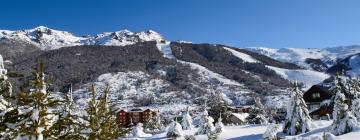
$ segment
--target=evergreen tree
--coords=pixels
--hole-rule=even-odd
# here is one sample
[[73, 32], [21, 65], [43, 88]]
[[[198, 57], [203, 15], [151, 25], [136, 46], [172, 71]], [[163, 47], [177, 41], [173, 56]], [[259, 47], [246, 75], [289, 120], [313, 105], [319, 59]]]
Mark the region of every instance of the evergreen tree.
[[88, 139], [90, 140], [105, 139], [116, 139], [123, 136], [127, 133], [127, 130], [121, 128], [116, 122], [116, 118], [110, 110], [108, 106], [107, 100], [107, 96], [110, 91], [109, 90], [109, 85], [107, 85], [104, 91], [100, 101], [96, 101], [96, 92], [95, 87], [93, 84], [91, 90], [92, 97], [88, 104], [88, 108], [86, 110], [89, 118], [87, 119], [88, 123], [86, 127], [88, 130]]
[[356, 120], [360, 121], [360, 83], [359, 79], [357, 79], [353, 78], [355, 79], [350, 79], [351, 83], [350, 81], [351, 88], [350, 91], [353, 96], [353, 99], [351, 105], [351, 109], [354, 113], [354, 116], [358, 119]]
[[167, 134], [167, 138], [176, 139], [178, 139], [182, 137], [183, 136], [182, 131], [182, 127], [177, 121], [173, 121], [170, 125], [170, 127], [168, 129]]
[[248, 117], [246, 118], [249, 124], [266, 124], [268, 122], [265, 116], [265, 110], [261, 102], [259, 97], [256, 97], [254, 98], [255, 104], [252, 108], [250, 112]]
[[215, 128], [213, 124], [214, 120], [213, 118], [209, 116], [207, 110], [206, 111], [206, 106], [205, 104], [204, 112], [202, 114], [201, 118], [200, 127], [196, 133], [198, 135], [205, 135], [203, 134], [210, 135], [213, 131], [214, 133]]
[[192, 119], [189, 113], [189, 108], [187, 107], [186, 111], [183, 112], [182, 116], [182, 120], [181, 125], [183, 130], [190, 130], [194, 128], [192, 122], [193, 124]]
[[263, 140], [275, 140], [279, 139], [276, 134], [277, 134], [278, 129], [278, 125], [274, 124], [272, 124], [268, 126], [264, 134], [263, 135]]
[[334, 105], [333, 116], [334, 120], [332, 126], [332, 133], [335, 135], [339, 135], [347, 133], [352, 131], [355, 126], [357, 125], [357, 121], [353, 114], [353, 113], [349, 108], [346, 97], [342, 91], [341, 86], [343, 84], [339, 75], [338, 74], [335, 80], [335, 90], [336, 94], [334, 98]]
[[141, 123], [139, 123], [133, 127], [132, 130], [129, 135], [130, 138], [140, 138], [149, 137], [152, 135], [150, 134], [146, 134], [143, 130], [143, 124]]
[[297, 83], [295, 83], [295, 86], [292, 91], [290, 101], [288, 105], [286, 120], [285, 120], [283, 132], [289, 135], [296, 135], [302, 133], [308, 132], [310, 129], [310, 125], [311, 119], [309, 115], [309, 113], [307, 109], [307, 106], [303, 98], [303, 94], [298, 88]]
[[6, 137], [10, 139], [10, 135], [12, 130], [12, 128], [8, 127], [8, 123], [9, 124], [15, 120], [17, 120], [13, 117], [12, 117], [14, 113], [18, 113], [16, 112], [16, 108], [13, 108], [12, 90], [12, 86], [6, 74], [7, 74], [7, 70], [4, 68], [3, 59], [1, 55], [0, 56], [0, 139], [1, 139]]
[[209, 110], [209, 115], [214, 118], [214, 119], [216, 122], [221, 113], [223, 118], [223, 122], [224, 121], [226, 122], [228, 117], [231, 115], [231, 112], [228, 111], [228, 106], [224, 99], [223, 98], [222, 94], [219, 91], [213, 90], [212, 91], [211, 97], [210, 97], [208, 102]]
[[222, 118], [220, 113], [220, 117], [219, 117], [217, 122], [215, 124], [215, 131], [216, 133], [220, 133], [224, 131], [224, 124], [222, 122]]
[[145, 127], [148, 132], [152, 132], [155, 133], [160, 132], [163, 128], [164, 127], [161, 121], [161, 117], [160, 114], [156, 113], [152, 115], [150, 119], [146, 125], [146, 127]]
[[[7, 71], [4, 66], [3, 61], [3, 59], [1, 55], [0, 56], [0, 96], [2, 96], [3, 100], [9, 100], [6, 102], [9, 102], [12, 95], [12, 86], [9, 80], [8, 79], [7, 75]], [[0, 104], [1, 106], [1, 102]]]
[[53, 137], [51, 138], [56, 139], [84, 139], [84, 137], [82, 137], [80, 132], [81, 128], [81, 125], [77, 120], [78, 117], [71, 111], [75, 109], [74, 104], [72, 93], [72, 87], [71, 87], [68, 94], [65, 96], [65, 100], [63, 102], [63, 108], [57, 113], [59, 116], [58, 120], [55, 123], [50, 129], [50, 131]]
[[45, 81], [44, 66], [42, 62], [33, 74], [35, 79], [31, 83], [32, 88], [28, 91], [22, 90], [21, 91], [18, 97], [18, 104], [20, 105], [19, 109], [21, 113], [17, 114], [22, 118], [18, 125], [19, 129], [17, 134], [18, 138], [29, 139], [35, 139], [39, 140], [44, 139], [51, 137], [50, 128], [52, 127], [55, 115], [53, 111], [48, 109], [54, 109], [58, 104], [58, 100], [53, 99], [50, 95], [48, 88], [48, 84]]

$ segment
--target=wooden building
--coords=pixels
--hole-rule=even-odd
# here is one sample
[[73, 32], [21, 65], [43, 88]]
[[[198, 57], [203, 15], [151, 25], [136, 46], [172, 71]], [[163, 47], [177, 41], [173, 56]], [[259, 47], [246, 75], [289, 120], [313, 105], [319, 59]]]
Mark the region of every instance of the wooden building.
[[317, 85], [313, 85], [309, 90], [304, 93], [303, 97], [308, 107], [309, 113], [310, 111], [310, 116], [314, 119], [319, 119], [323, 117], [328, 117], [328, 115], [331, 116], [332, 112], [332, 106], [330, 102], [330, 98], [331, 99], [333, 95], [328, 90]]
[[160, 112], [157, 110], [145, 109], [137, 108], [133, 108], [135, 109], [124, 110], [126, 109], [118, 111], [117, 115], [118, 119], [119, 122], [121, 126], [126, 127], [130, 127], [137, 124], [137, 123], [141, 123], [146, 124], [152, 116], [154, 116]]

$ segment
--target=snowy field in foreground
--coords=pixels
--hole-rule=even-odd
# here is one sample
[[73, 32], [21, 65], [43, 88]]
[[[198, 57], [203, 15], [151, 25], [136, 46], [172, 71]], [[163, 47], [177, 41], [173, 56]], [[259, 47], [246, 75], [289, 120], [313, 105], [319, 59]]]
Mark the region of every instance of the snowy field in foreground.
[[[268, 125], [242, 125], [240, 126], [225, 126], [224, 131], [219, 135], [219, 139], [222, 140], [261, 140], [262, 138], [263, 133], [265, 132]], [[332, 123], [332, 119], [331, 121], [326, 121], [323, 120], [319, 121], [314, 121], [312, 125], [312, 129], [310, 132], [299, 135], [293, 136], [286, 136], [285, 139], [296, 140], [322, 140], [322, 135], [323, 137], [324, 132], [329, 132], [330, 127]], [[336, 137], [333, 139], [340, 140], [356, 140], [360, 139], [360, 130], [356, 130], [353, 132]], [[160, 133], [162, 134], [155, 135], [151, 137], [143, 138], [139, 138], [137, 139], [148, 140], [157, 140], [166, 139], [166, 133]], [[196, 129], [190, 131], [189, 130], [183, 131], [183, 135], [193, 135], [196, 131]], [[195, 136], [196, 140], [207, 140], [207, 136], [203, 135], [197, 135]], [[282, 125], [279, 126], [278, 134], [279, 136], [281, 135]], [[129, 140], [131, 139], [125, 138]]]

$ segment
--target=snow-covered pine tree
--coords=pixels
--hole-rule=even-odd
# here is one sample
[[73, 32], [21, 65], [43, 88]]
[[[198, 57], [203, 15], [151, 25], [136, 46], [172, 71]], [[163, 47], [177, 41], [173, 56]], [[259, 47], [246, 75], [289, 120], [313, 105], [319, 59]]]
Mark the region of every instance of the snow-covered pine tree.
[[12, 95], [12, 86], [9, 80], [8, 79], [7, 75], [7, 71], [4, 66], [3, 61], [3, 59], [1, 55], [0, 56], [0, 96], [2, 96], [4, 100], [10, 100], [10, 99]]
[[216, 133], [220, 133], [224, 131], [224, 123], [223, 125], [222, 120], [221, 113], [220, 115], [217, 122], [215, 124], [215, 131]]
[[179, 139], [183, 136], [182, 131], [182, 127], [177, 121], [173, 121], [170, 125], [167, 132], [167, 138], [174, 139]]
[[50, 132], [52, 136], [52, 139], [84, 139], [84, 137], [82, 137], [80, 132], [81, 128], [80, 129], [81, 124], [78, 122], [77, 117], [73, 112], [74, 108], [74, 103], [72, 93], [72, 85], [69, 90], [68, 94], [65, 95], [65, 99], [66, 100], [62, 101], [62, 106], [63, 106], [58, 113], [57, 113], [59, 117], [52, 127], [50, 128]]
[[14, 119], [15, 118], [11, 117], [13, 113], [16, 113], [16, 109], [12, 107], [12, 104], [13, 100], [11, 96], [12, 96], [12, 86], [6, 74], [7, 74], [7, 70], [5, 68], [3, 63], [3, 59], [1, 55], [0, 56], [0, 139], [6, 137], [10, 138], [8, 137], [10, 133], [11, 129], [6, 125], [14, 121]]
[[88, 116], [89, 117], [87, 121], [89, 122], [87, 126], [86, 127], [89, 133], [87, 134], [89, 140], [106, 139], [117, 139], [123, 136], [127, 133], [127, 130], [120, 127], [117, 123], [115, 115], [110, 110], [108, 106], [107, 100], [107, 96], [110, 91], [110, 86], [107, 84], [104, 91], [100, 101], [96, 101], [96, 92], [95, 87], [96, 86], [92, 85], [91, 90], [92, 97], [88, 104], [88, 108], [86, 109]]
[[252, 108], [250, 112], [248, 117], [246, 118], [248, 123], [251, 124], [266, 124], [268, 121], [266, 117], [265, 116], [265, 110], [261, 102], [259, 97], [255, 97], [254, 100], [255, 104]]
[[44, 66], [41, 62], [39, 66], [33, 74], [34, 76], [34, 80], [30, 82], [32, 88], [28, 91], [22, 89], [18, 97], [18, 103], [20, 112], [19, 117], [21, 117], [21, 122], [17, 125], [19, 126], [17, 136], [21, 139], [33, 139], [40, 140], [45, 139], [50, 137], [51, 133], [50, 129], [53, 123], [55, 116], [54, 112], [49, 109], [54, 109], [58, 105], [59, 101], [54, 99], [50, 96], [50, 92], [48, 89], [48, 85], [45, 81]]
[[353, 97], [351, 106], [351, 110], [354, 112], [354, 116], [356, 117], [359, 122], [360, 120], [360, 80], [357, 78], [352, 78], [354, 79], [350, 79], [351, 87], [350, 91], [353, 96], [351, 97]]
[[146, 134], [143, 130], [143, 124], [141, 123], [139, 123], [133, 127], [131, 132], [130, 133], [128, 137], [133, 138], [141, 138], [149, 137], [153, 136], [150, 134]]
[[272, 124], [268, 126], [264, 134], [263, 135], [263, 140], [275, 140], [280, 139], [276, 136], [278, 129], [278, 125], [274, 124]]
[[309, 113], [307, 109], [307, 106], [303, 98], [303, 93], [299, 90], [296, 82], [295, 81], [295, 85], [292, 90], [291, 97], [288, 105], [287, 112], [286, 120], [285, 120], [283, 132], [286, 134], [291, 135], [296, 135], [302, 133], [308, 132], [310, 129], [311, 117], [310, 119]]
[[225, 123], [227, 119], [231, 114], [232, 113], [228, 111], [228, 106], [224, 99], [223, 98], [222, 93], [216, 90], [211, 90], [211, 95], [207, 103], [209, 108], [209, 114], [216, 122], [221, 113], [222, 114], [222, 118]]
[[334, 120], [331, 129], [332, 127], [332, 133], [335, 135], [341, 135], [352, 131], [353, 129], [357, 124], [357, 120], [353, 114], [353, 113], [349, 108], [348, 104], [346, 103], [347, 101], [346, 97], [342, 91], [341, 89], [341, 85], [344, 83], [341, 83], [341, 79], [339, 75], [337, 75], [334, 81], [335, 81], [335, 91], [336, 93], [334, 99], [334, 105], [333, 116]]
[[190, 130], [194, 128], [193, 123], [192, 125], [193, 121], [192, 123], [192, 118], [189, 113], [189, 107], [187, 107], [186, 111], [183, 112], [182, 116], [182, 120], [181, 125], [183, 130]]
[[161, 121], [161, 117], [160, 114], [156, 113], [154, 113], [146, 124], [145, 127], [147, 132], [153, 133], [157, 133], [161, 131], [164, 127]]
[[213, 124], [214, 120], [213, 118], [209, 116], [206, 108], [206, 106], [205, 104], [204, 110], [202, 114], [200, 124], [201, 122], [200, 127], [196, 133], [196, 135], [210, 135], [213, 131], [214, 133], [215, 128]]

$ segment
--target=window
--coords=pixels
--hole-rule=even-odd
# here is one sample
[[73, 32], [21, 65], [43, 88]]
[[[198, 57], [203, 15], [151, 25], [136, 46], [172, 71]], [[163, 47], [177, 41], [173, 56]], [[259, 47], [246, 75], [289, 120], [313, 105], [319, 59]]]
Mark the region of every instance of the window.
[[313, 99], [320, 98], [320, 93], [316, 93], [312, 94], [312, 97]]

